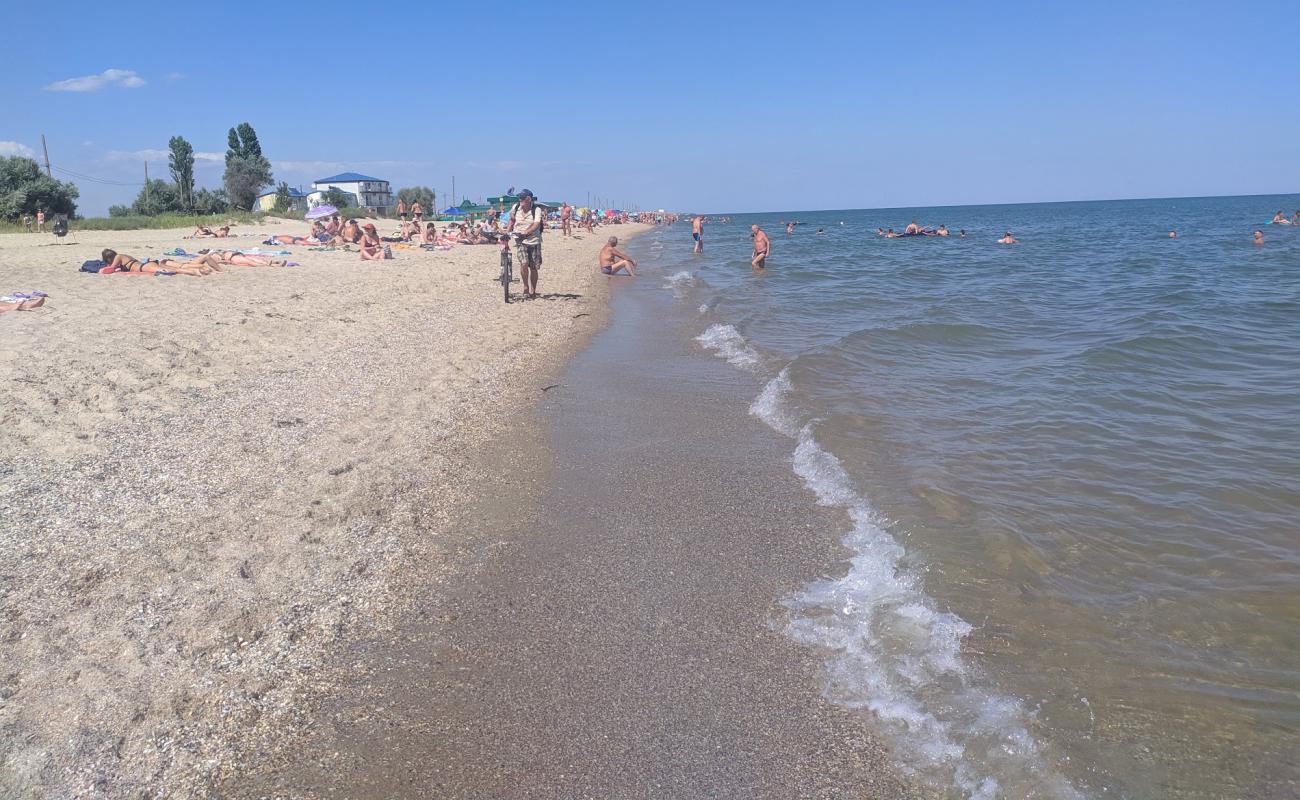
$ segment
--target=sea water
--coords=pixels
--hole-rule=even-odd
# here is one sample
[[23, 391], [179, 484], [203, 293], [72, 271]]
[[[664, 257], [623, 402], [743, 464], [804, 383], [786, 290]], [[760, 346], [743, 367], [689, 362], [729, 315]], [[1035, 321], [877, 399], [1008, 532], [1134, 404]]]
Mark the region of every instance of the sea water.
[[[706, 226], [704, 253], [692, 254], [688, 223], [658, 229], [633, 243], [642, 264], [637, 290], [668, 291], [696, 329], [697, 344], [766, 384], [746, 411], [789, 437], [789, 465], [809, 487], [809, 502], [844, 509], [844, 560], [782, 603], [781, 628], [824, 658], [826, 698], [855, 710], [894, 745], [900, 765], [948, 797], [1293, 798], [1300, 778], [1300, 227], [1263, 225], [1276, 211], [1300, 209], [1300, 195], [734, 215], [730, 223]], [[751, 273], [749, 225], [761, 224], [774, 243], [767, 274]], [[879, 238], [876, 227], [903, 229], [911, 220], [950, 228], [951, 237]], [[1021, 244], [995, 243], [1009, 229]], [[783, 221], [802, 222], [787, 236]]]

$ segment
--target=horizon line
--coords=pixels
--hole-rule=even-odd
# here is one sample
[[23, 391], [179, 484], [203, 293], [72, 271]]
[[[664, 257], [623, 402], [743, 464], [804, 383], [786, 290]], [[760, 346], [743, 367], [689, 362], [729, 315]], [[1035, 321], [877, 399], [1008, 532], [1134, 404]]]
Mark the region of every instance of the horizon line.
[[1186, 200], [1267, 197], [1300, 197], [1300, 191], [1294, 192], [1225, 195], [1205, 195], [1142, 197], [1126, 197], [1072, 200], [1026, 201], [985, 203], [964, 203], [848, 208], [796, 209], [749, 211], [707, 212], [707, 216], [722, 216], [734, 214], [822, 213], [840, 211], [884, 211], [938, 208], [962, 208], [994, 206], [1045, 205], [1120, 202], [1133, 202], [1159, 200]]

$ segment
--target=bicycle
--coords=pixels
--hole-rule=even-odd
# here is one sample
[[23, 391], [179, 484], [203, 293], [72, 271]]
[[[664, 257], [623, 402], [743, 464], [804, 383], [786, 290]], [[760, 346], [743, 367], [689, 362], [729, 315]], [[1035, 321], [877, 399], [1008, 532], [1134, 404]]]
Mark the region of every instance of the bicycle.
[[503, 288], [504, 300], [508, 305], [511, 301], [510, 296], [510, 284], [513, 279], [513, 261], [510, 249], [510, 244], [509, 237], [504, 236], [500, 238], [501, 245], [501, 272], [499, 278]]

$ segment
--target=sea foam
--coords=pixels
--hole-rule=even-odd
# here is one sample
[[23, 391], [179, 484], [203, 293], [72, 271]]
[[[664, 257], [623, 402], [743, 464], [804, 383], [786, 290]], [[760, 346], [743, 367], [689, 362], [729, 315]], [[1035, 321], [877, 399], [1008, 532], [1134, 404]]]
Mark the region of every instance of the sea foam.
[[663, 288], [670, 290], [678, 300], [685, 297], [693, 287], [697, 285], [697, 279], [694, 274], [686, 270], [682, 270], [665, 277]]
[[[822, 505], [846, 510], [852, 527], [842, 542], [851, 554], [845, 575], [812, 582], [784, 603], [789, 612], [786, 631], [796, 640], [823, 650], [827, 662], [825, 697], [842, 706], [869, 711], [894, 741], [902, 767], [937, 785], [955, 786], [964, 797], [981, 800], [1012, 796], [1074, 799], [1082, 796], [1063, 778], [1053, 775], [1028, 728], [1033, 718], [1020, 702], [983, 687], [961, 657], [961, 642], [973, 628], [956, 614], [940, 610], [924, 592], [920, 570], [907, 560], [905, 550], [887, 530], [887, 524], [860, 492], [838, 458], [820, 446], [815, 437], [816, 421], [806, 421], [792, 400], [793, 385], [787, 368], [770, 381], [749, 407], [752, 414], [795, 441], [791, 466]], [[715, 325], [715, 340], [733, 342], [727, 326]]]
[[733, 365], [750, 370], [758, 368], [761, 363], [760, 356], [747, 342], [734, 326], [727, 324], [713, 324], [695, 339], [703, 346], [713, 351]]

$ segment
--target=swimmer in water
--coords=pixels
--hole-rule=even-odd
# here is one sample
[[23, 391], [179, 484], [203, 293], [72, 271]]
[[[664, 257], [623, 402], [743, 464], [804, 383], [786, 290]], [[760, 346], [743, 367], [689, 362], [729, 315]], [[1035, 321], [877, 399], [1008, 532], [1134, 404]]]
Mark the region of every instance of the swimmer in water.
[[884, 229], [880, 227], [878, 227], [876, 233], [876, 235], [880, 237], [884, 237], [886, 235]]
[[1019, 243], [1013, 236], [1011, 232], [1007, 231], [1001, 239], [997, 240], [997, 243], [1002, 244], [1015, 244]]
[[1168, 234], [1168, 238], [1177, 238], [1177, 234], [1176, 231], [1171, 230]]
[[897, 238], [903, 235], [896, 232], [891, 228], [884, 234], [886, 238]]
[[1264, 235], [1262, 230], [1255, 230], [1253, 236], [1254, 244], [1258, 245], [1262, 245], [1264, 242]]
[[960, 229], [959, 232], [959, 237], [962, 238], [966, 238], [966, 232], [964, 229]]
[[824, 229], [820, 228], [816, 231], [817, 236], [818, 235], [824, 235]]
[[1291, 222], [1285, 215], [1283, 211], [1279, 210], [1274, 216], [1272, 220], [1272, 224], [1291, 224]]
[[787, 235], [793, 234], [794, 230], [794, 223], [786, 223], [786, 231]]
[[912, 220], [910, 224], [905, 228], [904, 235], [918, 235], [922, 233], [922, 230], [915, 220]]
[[942, 237], [948, 237], [950, 233], [945, 225], [941, 224], [937, 229], [934, 235]]

